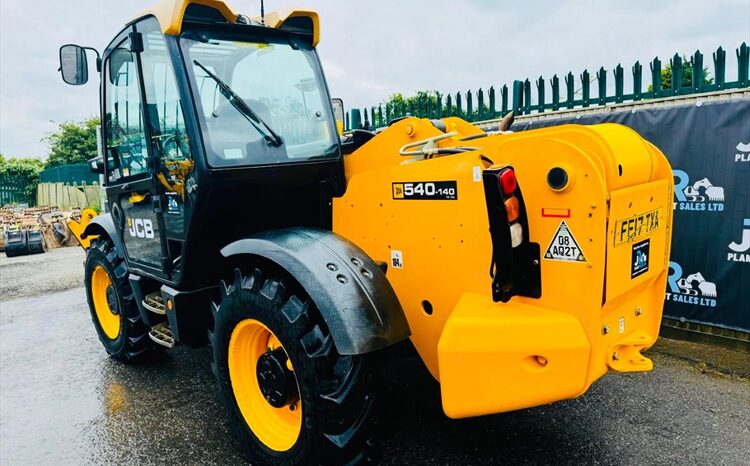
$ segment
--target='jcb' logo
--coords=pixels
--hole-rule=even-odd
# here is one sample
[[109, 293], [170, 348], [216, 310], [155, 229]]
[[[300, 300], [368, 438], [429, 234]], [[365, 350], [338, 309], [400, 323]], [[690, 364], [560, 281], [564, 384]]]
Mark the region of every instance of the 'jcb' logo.
[[128, 218], [128, 232], [132, 237], [145, 238], [154, 238], [154, 233], [152, 221], [149, 219], [136, 218], [134, 219]]

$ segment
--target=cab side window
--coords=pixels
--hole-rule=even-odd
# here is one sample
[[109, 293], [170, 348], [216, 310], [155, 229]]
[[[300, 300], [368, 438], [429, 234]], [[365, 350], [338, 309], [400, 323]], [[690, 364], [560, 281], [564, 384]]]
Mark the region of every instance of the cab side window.
[[110, 53], [105, 63], [105, 138], [105, 146], [107, 161], [107, 178], [109, 183], [116, 183], [122, 179], [148, 172], [146, 139], [142, 113], [142, 105], [139, 87], [135, 57], [131, 51], [128, 39], [119, 43]]
[[185, 160], [191, 157], [185, 126], [182, 104], [177, 88], [173, 66], [168, 52], [165, 38], [156, 19], [149, 18], [137, 24], [137, 31], [142, 34], [144, 50], [141, 55], [144, 86], [146, 97], [146, 106], [151, 133], [151, 145], [153, 154], [161, 159], [163, 165], [166, 161]]

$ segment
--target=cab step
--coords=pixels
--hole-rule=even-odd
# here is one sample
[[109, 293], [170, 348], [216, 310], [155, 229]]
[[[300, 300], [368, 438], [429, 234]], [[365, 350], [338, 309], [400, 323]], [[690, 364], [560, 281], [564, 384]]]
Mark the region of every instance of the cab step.
[[151, 340], [160, 345], [169, 348], [174, 348], [176, 344], [169, 325], [165, 322], [161, 322], [151, 328], [148, 335]]
[[163, 298], [160, 291], [156, 291], [148, 295], [143, 299], [142, 303], [145, 309], [151, 312], [161, 315], [166, 315], [166, 310]]

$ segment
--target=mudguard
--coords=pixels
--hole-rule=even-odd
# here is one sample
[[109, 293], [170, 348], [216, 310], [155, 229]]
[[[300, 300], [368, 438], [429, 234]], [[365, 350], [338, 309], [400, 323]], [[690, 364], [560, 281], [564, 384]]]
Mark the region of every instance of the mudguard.
[[222, 249], [221, 253], [226, 257], [242, 254], [249, 254], [265, 258], [284, 268], [306, 291], [321, 313], [333, 337], [338, 352], [343, 355], [361, 354], [380, 349], [408, 338], [410, 331], [404, 312], [392, 287], [381, 268], [361, 249], [346, 239], [330, 231], [307, 228], [293, 228], [265, 232], [233, 242]]
[[112, 213], [104, 213], [94, 217], [90, 221], [81, 234], [81, 238], [85, 240], [90, 240], [99, 235], [106, 235], [112, 242], [117, 252], [120, 257], [126, 257], [125, 252], [125, 248], [121, 238], [117, 231], [117, 227], [111, 214]]

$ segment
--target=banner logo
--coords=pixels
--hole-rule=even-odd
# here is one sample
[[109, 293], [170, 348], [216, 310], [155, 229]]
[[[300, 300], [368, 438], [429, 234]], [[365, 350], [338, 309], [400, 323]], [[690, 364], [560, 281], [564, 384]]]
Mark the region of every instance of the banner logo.
[[734, 162], [750, 162], [750, 142], [746, 144], [741, 142], [739, 142], [736, 147], [737, 152], [735, 156]]
[[685, 171], [679, 170], [673, 170], [673, 176], [676, 178], [675, 183], [675, 195], [674, 210], [689, 211], [711, 211], [720, 212], [724, 210], [724, 188], [713, 185], [708, 178], [704, 178], [691, 184], [689, 176]]
[[743, 219], [743, 228], [741, 238], [739, 242], [731, 242], [728, 246], [731, 252], [728, 252], [727, 257], [727, 261], [750, 263], [750, 219]]
[[679, 302], [713, 308], [717, 306], [717, 295], [716, 284], [705, 279], [701, 273], [697, 272], [683, 277], [683, 271], [681, 265], [675, 262], [670, 262], [670, 274], [668, 278], [668, 284], [669, 288], [666, 294], [666, 301]]

